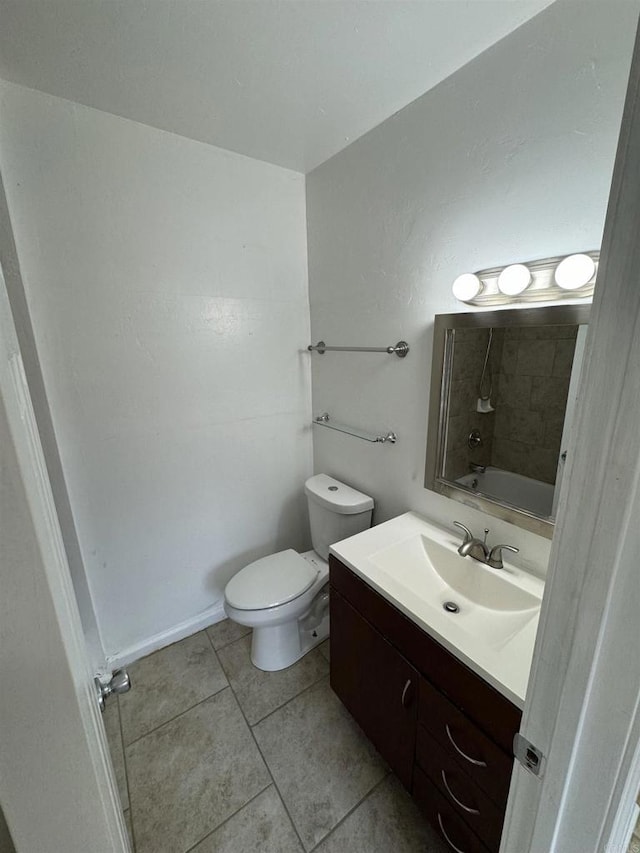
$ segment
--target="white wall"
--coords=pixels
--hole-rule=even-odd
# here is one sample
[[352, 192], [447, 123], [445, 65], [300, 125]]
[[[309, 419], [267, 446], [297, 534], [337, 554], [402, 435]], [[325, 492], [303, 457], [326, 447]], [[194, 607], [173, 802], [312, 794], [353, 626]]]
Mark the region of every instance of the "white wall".
[[0, 271], [4, 278], [16, 332], [47, 467], [50, 482], [84, 633], [87, 652], [95, 673], [104, 673], [106, 662], [80, 548], [68, 491], [55, 434], [26, 298], [7, 204], [2, 175], [0, 170]]
[[301, 353], [309, 339], [304, 176], [19, 87], [0, 84], [0, 160], [27, 297], [80, 544], [106, 654], [128, 657], [217, 616], [226, 579], [246, 562], [282, 547], [306, 547], [308, 535], [302, 485], [311, 468], [309, 355]]
[[312, 338], [329, 344], [388, 345], [405, 338], [412, 348], [406, 360], [384, 355], [327, 354], [313, 359], [313, 412], [329, 411], [336, 419], [371, 430], [394, 429], [400, 437], [396, 446], [371, 445], [330, 431], [317, 429], [314, 440], [315, 470], [332, 473], [375, 497], [377, 522], [412, 508], [448, 525], [456, 518], [478, 529], [491, 527], [491, 538], [519, 545], [522, 566], [545, 571], [549, 542], [423, 489], [433, 323], [434, 314], [468, 309], [453, 300], [450, 284], [459, 273], [513, 262], [593, 249], [600, 245], [639, 3], [581, 4], [561, 0], [306, 177]]

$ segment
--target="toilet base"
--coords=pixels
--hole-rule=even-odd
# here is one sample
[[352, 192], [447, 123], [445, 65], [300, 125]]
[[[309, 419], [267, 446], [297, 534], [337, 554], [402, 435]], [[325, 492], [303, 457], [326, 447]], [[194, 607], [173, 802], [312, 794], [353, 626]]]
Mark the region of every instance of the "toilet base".
[[254, 627], [252, 636], [251, 657], [252, 663], [258, 668], [264, 671], [278, 671], [289, 667], [322, 642], [329, 636], [329, 614], [327, 611], [320, 623], [313, 630], [303, 627], [304, 620], [297, 620], [279, 625], [259, 627]]

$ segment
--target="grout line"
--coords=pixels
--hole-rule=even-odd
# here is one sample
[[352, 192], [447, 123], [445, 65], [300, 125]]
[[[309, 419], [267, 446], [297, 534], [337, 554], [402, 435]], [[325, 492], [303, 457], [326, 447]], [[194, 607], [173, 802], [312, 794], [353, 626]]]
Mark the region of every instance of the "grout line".
[[[166, 721], [156, 727], [133, 741], [128, 746], [135, 744], [150, 734], [157, 731], [169, 723], [172, 722], [215, 696], [219, 695], [226, 690], [229, 689], [233, 696], [244, 718], [246, 724], [246, 719], [235, 694], [227, 680], [227, 684], [219, 690], [203, 699]], [[248, 801], [241, 806], [217, 826], [200, 839], [193, 845], [187, 849], [184, 853], [189, 853], [203, 841], [212, 834], [256, 798], [270, 787], [274, 783], [273, 778], [266, 762], [264, 762], [270, 779], [268, 783]], [[226, 674], [213, 646], [211, 639], [205, 630], [204, 632], [211, 646], [215, 658], [226, 679]], [[134, 845], [135, 843], [135, 836], [133, 828], [133, 819], [132, 821], [132, 833], [134, 836]], [[191, 637], [201, 632], [196, 631]], [[120, 722], [121, 731], [122, 736], [122, 726]], [[130, 796], [128, 797], [131, 805]], [[124, 742], [123, 744], [123, 752], [124, 750]], [[133, 852], [135, 853], [135, 846]]]
[[[391, 773], [388, 769], [381, 780], [372, 787], [316, 845], [307, 851], [306, 845], [304, 844], [278, 786], [272, 774], [268, 763], [265, 758], [254, 734], [253, 729], [265, 720], [316, 686], [324, 679], [330, 677], [330, 673], [325, 673], [312, 683], [281, 705], [271, 711], [259, 720], [252, 724], [248, 720], [231, 684], [229, 683], [230, 688], [251, 731], [261, 756], [273, 780], [274, 786], [281, 800], [283, 806], [293, 826], [299, 840], [305, 853], [310, 853], [314, 850], [336, 830], [338, 826], [345, 821], [350, 814], [354, 811], [386, 780]], [[331, 665], [320, 651], [320, 655], [327, 664]]]
[[164, 721], [129, 743], [123, 746], [125, 750], [136, 744], [146, 737], [156, 732], [160, 729], [179, 718], [200, 705], [214, 697], [217, 696], [230, 687], [228, 683], [218, 690], [211, 694], [196, 702], [192, 705], [176, 714], [172, 717]]
[[252, 729], [277, 712], [283, 709], [294, 700], [301, 696], [313, 688], [317, 686], [320, 682], [329, 677], [329, 673], [324, 673], [317, 678], [317, 679], [300, 690], [297, 694], [286, 701], [281, 705], [266, 714], [258, 720], [249, 725]]
[[[250, 722], [241, 706], [242, 713], [251, 729], [252, 728], [283, 708], [292, 701], [316, 685], [325, 678], [330, 676], [328, 671], [318, 676], [316, 680], [309, 684], [284, 702], [271, 710], [254, 722]], [[245, 639], [246, 635], [242, 637], [238, 638], [220, 649], [216, 650], [214, 647], [214, 652], [218, 658], [219, 663], [231, 687], [231, 683], [227, 671], [216, 653]], [[329, 667], [329, 663], [319, 651], [319, 646], [316, 646], [306, 654], [311, 654], [317, 650], [319, 655]], [[235, 689], [233, 689], [234, 696], [237, 698]], [[292, 665], [294, 666], [300, 661], [297, 661]], [[213, 647], [213, 642], [209, 639]], [[242, 704], [237, 700], [239, 705]]]
[[214, 651], [215, 652], [219, 651], [240, 640], [252, 633], [252, 629], [250, 627], [246, 633], [227, 642], [217, 648], [214, 645], [213, 641], [209, 635], [209, 629], [220, 623], [213, 623], [215, 624], [204, 629], [211, 644]]
[[[134, 833], [132, 812], [130, 805], [128, 810], [129, 816], [130, 837], [131, 847], [132, 853], [136, 853], [135, 833]], [[126, 822], [126, 816], [125, 818], [125, 824]]]
[[[252, 632], [253, 628], [247, 628], [246, 634], [242, 634], [238, 637], [234, 637], [234, 639], [224, 643], [216, 649], [213, 643], [213, 641], [209, 635], [209, 631], [217, 625], [223, 624], [220, 622], [214, 622], [213, 625], [207, 625], [207, 627], [202, 629], [208, 637], [209, 641], [214, 652], [218, 652], [226, 648], [234, 643], [238, 643], [238, 640], [242, 640]], [[240, 624], [239, 622], [236, 622], [236, 626]], [[224, 619], [223, 618], [222, 622], [226, 621]], [[197, 630], [195, 633], [198, 634]], [[227, 621], [229, 621], [228, 616]], [[190, 636], [194, 636], [193, 634]]]
[[248, 723], [252, 729], [260, 724], [279, 711], [285, 708], [289, 704], [316, 686], [325, 679], [329, 678], [329, 673], [324, 673], [315, 681], [304, 688], [298, 693], [290, 698], [281, 705], [269, 712], [259, 720], [252, 724]]
[[[122, 746], [125, 757], [125, 773], [127, 780], [127, 788], [132, 830], [134, 841], [134, 853], [135, 853], [135, 834], [133, 820], [133, 812], [131, 808], [131, 798], [129, 788], [126, 757], [126, 750], [131, 746], [192, 710], [215, 696], [220, 695], [224, 690], [229, 689], [233, 696], [250, 733], [254, 743], [267, 771], [270, 781], [267, 785], [223, 821], [183, 853], [189, 853], [203, 841], [211, 835], [272, 785], [274, 788], [289, 819], [295, 834], [299, 841], [303, 853], [306, 849], [299, 834], [268, 764], [253, 733], [252, 727], [247, 718], [234, 690], [231, 685], [214, 646], [211, 638], [205, 628], [205, 633], [217, 662], [227, 681], [226, 685], [219, 690], [199, 701], [137, 738], [125, 747], [122, 729], [122, 723], [119, 704], [118, 707], [120, 734], [122, 741]], [[311, 685], [287, 701], [291, 701], [315, 685]], [[244, 636], [230, 642], [237, 642], [248, 635], [243, 635]], [[190, 636], [201, 633], [201, 629]], [[223, 649], [232, 643], [228, 643], [220, 649]], [[319, 679], [314, 684], [318, 684]]]
[[[291, 815], [269, 765], [264, 755], [256, 738], [252, 728], [247, 719], [243, 709], [230, 683], [229, 688], [233, 695], [248, 728], [255, 745], [271, 779], [275, 789], [278, 795], [296, 836], [298, 838], [302, 852], [306, 851], [306, 848], [299, 833], [296, 825]], [[213, 649], [213, 643], [209, 637], [212, 647]]]
[[307, 853], [312, 853], [316, 850], [335, 833], [338, 828], [382, 785], [392, 774], [388, 769], [383, 778], [372, 787], [337, 823], [314, 847], [310, 849]]
[[187, 849], [184, 853], [190, 853], [204, 841], [213, 835], [233, 818], [239, 814], [243, 809], [247, 807], [270, 788], [275, 787], [273, 782], [270, 782], [250, 799], [221, 822], [221, 823], [199, 840], [191, 847]]
[[[204, 697], [188, 707], [137, 737], [129, 743], [125, 743], [120, 715], [120, 724], [123, 748], [125, 750], [132, 746], [143, 738], [159, 729], [166, 724], [175, 720], [179, 717], [211, 698], [219, 694], [229, 685], [226, 673], [213, 649], [214, 655], [222, 673], [227, 683], [218, 690]], [[169, 648], [202, 633], [204, 634], [211, 645], [211, 640], [208, 635], [206, 629], [199, 629], [192, 634], [167, 646], [157, 650], [146, 657], [159, 654]]]
[[135, 841], [135, 833], [133, 823], [133, 812], [131, 804], [131, 796], [129, 784], [128, 770], [126, 756], [122, 726], [122, 718], [120, 706], [120, 697], [116, 694], [115, 698], [117, 703], [118, 717], [118, 724], [120, 736], [120, 743], [121, 747], [125, 778], [129, 816], [129, 822], [131, 829], [131, 844], [133, 853], [135, 853], [136, 848]]
[[[223, 668], [222, 672], [225, 678], [227, 678], [227, 683], [218, 690], [199, 700], [183, 710], [168, 719], [164, 721], [138, 737], [130, 743], [125, 744], [123, 739], [122, 743], [125, 750], [129, 749], [129, 747], [139, 742], [148, 735], [152, 734], [168, 724], [173, 722], [191, 711], [196, 708], [204, 702], [207, 702], [215, 696], [218, 696], [224, 690], [231, 686]], [[220, 664], [220, 668], [222, 669], [222, 664]], [[128, 788], [128, 781], [127, 786]]]
[[[307, 850], [268, 763], [253, 731], [255, 727], [319, 684], [324, 679], [329, 678], [326, 673], [282, 704], [254, 723], [249, 722], [217, 653], [232, 644], [246, 638], [245, 634], [216, 649], [206, 629], [204, 630], [216, 659], [227, 680], [227, 685], [199, 701], [137, 738], [125, 747], [118, 696], [118, 709], [120, 736], [122, 741], [131, 825], [135, 852], [135, 834], [126, 755], [126, 749], [171, 722], [177, 719], [227, 689], [231, 692], [246, 724], [271, 781], [262, 789], [183, 853], [191, 853], [201, 843], [212, 835], [273, 785], [291, 825], [304, 853], [312, 853], [322, 844], [387, 780], [391, 773], [388, 769], [382, 778], [355, 804], [317, 844]], [[200, 633], [201, 629], [190, 636]], [[328, 663], [320, 651], [323, 660]]]
[[[304, 853], [309, 853], [331, 835], [335, 830], [384, 780], [388, 774], [367, 793], [316, 845], [308, 851], [302, 839], [268, 763], [253, 732], [253, 728], [317, 685], [324, 679], [328, 678], [328, 673], [323, 674], [319, 678], [253, 724], [249, 722], [218, 656], [217, 652], [245, 638], [245, 634], [216, 649], [206, 629], [200, 629], [190, 637], [203, 631], [206, 635], [215, 657], [227, 681], [224, 687], [195, 703], [147, 732], [125, 746], [122, 729], [122, 721], [118, 705], [120, 732], [125, 760], [125, 772], [135, 853], [135, 834], [126, 760], [126, 749], [202, 704], [227, 689], [231, 692], [246, 724], [271, 781], [265, 787], [183, 853], [191, 853], [194, 849], [272, 785], [276, 792]], [[322, 656], [325, 662], [330, 663]]]
[[284, 810], [290, 822], [296, 836], [300, 843], [302, 852], [306, 850], [306, 847], [303, 841], [293, 818], [267, 761], [251, 727], [247, 722], [252, 737], [260, 755], [267, 769]]

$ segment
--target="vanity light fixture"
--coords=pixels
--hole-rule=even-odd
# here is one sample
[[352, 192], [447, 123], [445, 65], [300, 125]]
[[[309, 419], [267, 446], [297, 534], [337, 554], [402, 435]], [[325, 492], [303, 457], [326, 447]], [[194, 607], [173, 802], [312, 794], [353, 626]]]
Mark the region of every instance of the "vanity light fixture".
[[528, 267], [519, 263], [510, 265], [503, 269], [498, 278], [497, 287], [504, 295], [511, 296], [515, 296], [521, 294], [530, 284], [532, 280], [532, 276]]
[[583, 287], [590, 282], [595, 273], [596, 267], [594, 260], [588, 255], [584, 254], [573, 254], [563, 259], [557, 266], [554, 274], [554, 278], [557, 285], [564, 290], [572, 291]]
[[586, 252], [513, 264], [461, 275], [456, 278], [452, 287], [454, 297], [464, 303], [482, 306], [506, 304], [515, 302], [526, 303], [543, 301], [549, 303], [572, 299], [586, 300], [592, 297], [599, 261], [599, 252]]
[[453, 295], [460, 301], [467, 302], [476, 298], [482, 290], [482, 283], [477, 275], [470, 273], [464, 273], [456, 278], [452, 286]]

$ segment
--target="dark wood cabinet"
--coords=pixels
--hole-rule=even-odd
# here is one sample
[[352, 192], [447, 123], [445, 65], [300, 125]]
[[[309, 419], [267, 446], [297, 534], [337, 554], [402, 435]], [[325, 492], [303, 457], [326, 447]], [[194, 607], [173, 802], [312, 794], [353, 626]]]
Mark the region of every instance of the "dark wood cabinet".
[[332, 630], [332, 646], [340, 650], [331, 666], [331, 686], [404, 785], [411, 790], [415, 748], [418, 695], [418, 673], [338, 592], [332, 592], [331, 608]]
[[457, 659], [332, 555], [330, 559], [331, 604], [331, 686], [446, 841], [467, 853], [484, 853], [498, 851], [513, 761], [511, 746], [520, 724], [521, 712], [507, 699]]

